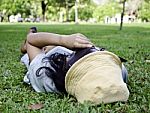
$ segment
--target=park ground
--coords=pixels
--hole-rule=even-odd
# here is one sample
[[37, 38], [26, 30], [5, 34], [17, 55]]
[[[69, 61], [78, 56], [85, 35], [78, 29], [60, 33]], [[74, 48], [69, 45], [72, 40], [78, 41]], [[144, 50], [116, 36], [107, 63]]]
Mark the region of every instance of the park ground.
[[[85, 24], [87, 25], [78, 24], [80, 25], [68, 24], [8, 24], [0, 24], [0, 113], [26, 113], [30, 112], [53, 113], [98, 113], [102, 112], [107, 113], [145, 113], [150, 112], [150, 58], [150, 24], [136, 24], [124, 25], [123, 30], [119, 32], [119, 25], [106, 25], [100, 24], [96, 25]], [[87, 103], [83, 104], [79, 104], [73, 97], [60, 95], [51, 93], [37, 93], [29, 86], [23, 83], [23, 77], [26, 71], [24, 67], [20, 62], [20, 56], [21, 54], [19, 49], [21, 44], [25, 38], [28, 30], [32, 26], [36, 26], [38, 29], [38, 31], [42, 31], [51, 32], [62, 34], [68, 34], [75, 33], [79, 32], [85, 34], [96, 46], [103, 47], [128, 60], [125, 64], [128, 70], [129, 75], [127, 84], [130, 92], [129, 98], [127, 102], [119, 102], [108, 104], [101, 104], [97, 106], [91, 106]], [[42, 104], [43, 106], [41, 109], [37, 110], [28, 109], [30, 105], [35, 105], [37, 104]]]

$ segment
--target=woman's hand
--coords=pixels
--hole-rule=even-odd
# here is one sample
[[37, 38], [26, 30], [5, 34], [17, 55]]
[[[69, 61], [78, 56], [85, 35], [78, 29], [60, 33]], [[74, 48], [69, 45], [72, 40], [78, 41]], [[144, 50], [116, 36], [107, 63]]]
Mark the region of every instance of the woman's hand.
[[93, 45], [87, 37], [82, 34], [78, 33], [75, 34], [62, 36], [61, 42], [63, 46], [70, 48], [83, 48], [92, 47]]

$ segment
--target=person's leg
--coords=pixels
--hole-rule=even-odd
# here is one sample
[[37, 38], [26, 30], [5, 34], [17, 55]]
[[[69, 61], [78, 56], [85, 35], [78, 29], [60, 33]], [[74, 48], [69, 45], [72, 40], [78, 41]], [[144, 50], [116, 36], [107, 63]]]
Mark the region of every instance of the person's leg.
[[[21, 49], [20, 47], [21, 53], [25, 54], [26, 52], [27, 54], [26, 47], [26, 38], [24, 42], [24, 43], [21, 44]], [[28, 32], [28, 34], [31, 33], [37, 33], [37, 28], [35, 27], [31, 27]]]
[[34, 46], [33, 46], [27, 42], [26, 41], [26, 45], [27, 53], [29, 57], [30, 62], [39, 54], [43, 51], [39, 48]]

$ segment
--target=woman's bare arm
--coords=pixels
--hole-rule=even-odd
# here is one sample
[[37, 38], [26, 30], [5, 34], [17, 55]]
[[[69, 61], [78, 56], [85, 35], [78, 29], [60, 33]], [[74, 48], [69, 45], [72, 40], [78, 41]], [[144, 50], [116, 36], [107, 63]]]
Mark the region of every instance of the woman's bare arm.
[[82, 48], [91, 47], [92, 45], [92, 44], [84, 35], [77, 33], [78, 34], [66, 35], [62, 35], [51, 33], [40, 32], [38, 33], [32, 33], [28, 34], [26, 44], [26, 49], [29, 56], [30, 62], [37, 54], [41, 53], [43, 47], [48, 46], [63, 46], [71, 49], [76, 48]]
[[83, 35], [78, 33], [77, 34], [67, 35], [61, 35], [52, 33], [48, 33], [42, 32], [41, 33], [37, 33], [31, 34], [30, 33], [27, 37], [28, 44], [29, 43], [33, 46], [35, 46], [39, 48], [40, 48], [51, 45], [54, 46], [63, 46], [69, 48], [82, 48], [91, 47], [92, 45], [93, 44], [89, 41], [90, 40]]

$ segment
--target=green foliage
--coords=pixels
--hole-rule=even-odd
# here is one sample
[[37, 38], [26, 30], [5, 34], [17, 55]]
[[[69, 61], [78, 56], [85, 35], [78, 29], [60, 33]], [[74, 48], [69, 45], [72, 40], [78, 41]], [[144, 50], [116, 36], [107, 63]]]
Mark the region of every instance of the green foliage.
[[147, 22], [150, 21], [150, 1], [146, 1], [148, 2], [143, 2], [143, 3], [140, 10], [139, 11], [139, 18], [143, 19], [142, 20]]
[[26, 0], [27, 1], [19, 0], [13, 0], [15, 1], [11, 0], [2, 0], [0, 6], [0, 11], [4, 13], [2, 14], [5, 15], [5, 18], [9, 17], [11, 15], [15, 15], [19, 13], [24, 17], [24, 18], [29, 16], [30, 15], [37, 17], [35, 16], [39, 15], [39, 11], [41, 10], [38, 10], [38, 6], [39, 4], [34, 1], [30, 1]]
[[103, 21], [103, 20], [105, 16], [109, 16], [110, 17], [115, 16], [116, 13], [120, 13], [121, 11], [120, 6], [119, 8], [119, 4], [118, 4], [114, 2], [115, 3], [109, 3], [104, 5], [100, 5], [95, 8], [93, 12], [93, 17], [97, 19], [99, 21]]
[[[78, 18], [81, 20], [85, 20], [86, 21], [93, 17], [92, 13], [93, 15], [93, 6], [89, 6], [85, 5], [84, 7], [78, 7]], [[70, 19], [71, 21], [75, 21], [75, 11], [74, 6], [70, 11]]]
[[[1, 24], [0, 27], [0, 63], [0, 99], [0, 113], [31, 113], [35, 112], [42, 113], [145, 113], [150, 111], [150, 92], [149, 94], [150, 78], [149, 74], [150, 66], [150, 57], [149, 53], [150, 49], [150, 24], [124, 25], [124, 29], [121, 31], [118, 30], [120, 26], [100, 25], [71, 25], [65, 24], [61, 25], [43, 24]], [[78, 32], [85, 34], [95, 45], [106, 48], [107, 50], [111, 51], [124, 58], [128, 60], [125, 64], [128, 70], [129, 75], [128, 80], [128, 87], [130, 92], [130, 96], [128, 102], [118, 102], [107, 104], [101, 104], [97, 106], [91, 106], [86, 103], [82, 105], [77, 102], [73, 97], [50, 93], [38, 93], [34, 91], [31, 87], [23, 83], [23, 78], [26, 71], [24, 67], [20, 62], [20, 52], [19, 50], [21, 42], [25, 39], [28, 29], [32, 26], [37, 26], [39, 31], [44, 31], [65, 34], [77, 33]], [[28, 110], [28, 106], [32, 104], [36, 104], [41, 103], [45, 106], [39, 110]]]
[[82, 7], [78, 9], [79, 14], [78, 12], [79, 16], [79, 18], [82, 20], [86, 20], [86, 21], [90, 18], [92, 18], [93, 11], [93, 7], [91, 6], [87, 6], [83, 7], [82, 9]]
[[59, 14], [58, 11], [59, 13], [59, 8], [57, 9], [52, 6], [48, 6], [47, 9], [46, 16], [47, 14], [47, 19], [51, 20], [52, 21], [58, 21]]
[[[0, 0], [0, 17], [4, 17], [4, 21], [8, 21], [9, 16], [11, 15], [15, 15], [19, 13], [20, 13], [23, 18], [28, 18], [29, 16], [36, 17], [40, 17], [40, 18], [44, 17], [49, 20], [54, 21], [58, 21], [60, 17], [61, 9], [63, 9], [63, 20], [66, 21], [74, 21], [75, 19], [75, 15], [74, 11], [75, 1], [77, 0]], [[95, 3], [91, 2], [93, 0], [79, 0], [78, 7], [78, 15], [80, 20], [84, 20], [86, 21], [93, 17], [94, 18], [98, 20], [96, 21], [103, 21], [106, 15], [107, 16], [111, 17], [113, 16], [117, 13], [121, 13], [122, 11], [120, 5], [124, 0], [119, 1], [113, 0], [108, 0], [109, 2], [103, 5], [92, 5]], [[138, 10], [138, 17], [146, 21], [150, 21], [150, 1], [148, 0], [144, 0], [144, 2]], [[44, 1], [44, 5], [42, 9], [41, 1]], [[129, 1], [131, 0], [126, 0]]]
[[[37, 17], [37, 16], [42, 14], [42, 10], [40, 0], [35, 1], [33, 0], [24, 0], [26, 1], [20, 0], [13, 0], [15, 1], [9, 0], [2, 0], [0, 5], [1, 7], [1, 11], [5, 10], [4, 14], [2, 15], [6, 15], [8, 16], [14, 14], [20, 13], [24, 18], [29, 16], [30, 15], [34, 16], [32, 17]], [[94, 17], [98, 17], [98, 21], [99, 20], [106, 15], [111, 16], [109, 15], [114, 15], [114, 12], [115, 14], [117, 8], [115, 6], [117, 5], [112, 4], [108, 4], [105, 6], [99, 6], [95, 9], [96, 8], [92, 8], [93, 6], [89, 4], [91, 4], [90, 0], [80, 0], [78, 4], [85, 7], [79, 7], [78, 9], [79, 14], [78, 14], [80, 19], [83, 20], [87, 20], [92, 17], [93, 17], [92, 13], [94, 12]], [[48, 19], [54, 20], [58, 20], [59, 16], [59, 12], [60, 12], [62, 8], [65, 9], [65, 15], [64, 17], [68, 18], [69, 12], [71, 12], [70, 20], [74, 20], [74, 10], [73, 5], [74, 7], [75, 1], [73, 0], [44, 0], [44, 3], [47, 4], [46, 10], [48, 10], [45, 12]]]

